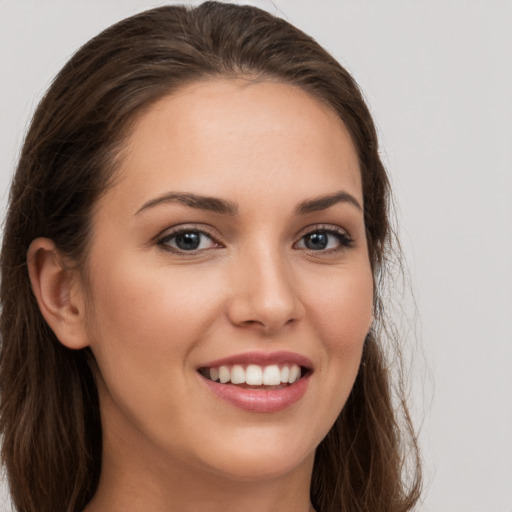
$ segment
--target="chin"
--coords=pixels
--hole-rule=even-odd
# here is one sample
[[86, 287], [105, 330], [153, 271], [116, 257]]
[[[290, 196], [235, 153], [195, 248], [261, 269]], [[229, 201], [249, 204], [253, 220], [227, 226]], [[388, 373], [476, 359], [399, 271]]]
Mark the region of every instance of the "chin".
[[268, 454], [256, 454], [241, 456], [227, 460], [219, 461], [213, 469], [219, 476], [229, 480], [241, 482], [260, 482], [272, 480], [277, 480], [290, 474], [305, 466], [313, 463], [314, 457], [314, 452], [304, 458], [281, 456], [271, 456]]
[[275, 436], [263, 435], [268, 432], [256, 434], [253, 429], [245, 429], [248, 431], [242, 437], [248, 440], [232, 438], [230, 443], [215, 443], [216, 450], [202, 453], [201, 458], [212, 471], [229, 479], [242, 482], [259, 481], [278, 479], [308, 465], [312, 467], [317, 443], [308, 438], [307, 443], [302, 436], [292, 437], [287, 430], [286, 435]]

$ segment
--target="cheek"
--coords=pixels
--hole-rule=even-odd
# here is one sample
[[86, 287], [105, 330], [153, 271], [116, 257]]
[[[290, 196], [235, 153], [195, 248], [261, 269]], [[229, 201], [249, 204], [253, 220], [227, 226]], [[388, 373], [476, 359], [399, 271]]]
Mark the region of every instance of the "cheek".
[[321, 420], [321, 427], [317, 445], [328, 432], [344, 407], [352, 389], [359, 370], [364, 342], [371, 325], [373, 308], [373, 279], [370, 267], [361, 265], [361, 267], [344, 268], [323, 278], [316, 279], [317, 285], [309, 295], [308, 303], [312, 327], [315, 329], [313, 335], [321, 340], [319, 363], [316, 369], [318, 373], [318, 380], [313, 382], [320, 387], [317, 389], [315, 407]]
[[326, 416], [332, 424], [343, 407], [349, 395], [360, 367], [361, 357], [365, 339], [371, 326], [373, 315], [373, 276], [369, 265], [359, 265], [348, 268], [341, 269], [337, 276], [331, 275], [331, 279], [317, 280], [319, 286], [310, 303], [310, 310], [313, 317], [316, 334], [322, 341], [322, 357], [320, 370], [325, 376], [325, 387], [322, 392], [326, 405]]
[[354, 364], [358, 365], [364, 341], [371, 325], [373, 309], [373, 278], [369, 264], [351, 272], [345, 272], [337, 278], [326, 279], [323, 286], [318, 286], [310, 299], [310, 309], [315, 319], [315, 324], [324, 342], [324, 348], [328, 351], [330, 359], [339, 359], [346, 365]]
[[201, 283], [191, 280], [187, 272], [173, 272], [165, 268], [149, 269], [140, 264], [124, 265], [120, 261], [116, 268], [96, 273], [96, 280], [93, 284], [94, 306], [93, 319], [98, 329], [108, 334], [106, 342], [118, 341], [127, 344], [140, 345], [147, 348], [149, 344], [157, 344], [160, 340], [169, 350], [183, 347], [181, 343], [172, 344], [173, 340], [192, 339], [200, 333], [208, 311], [216, 306], [208, 291], [208, 283]]
[[186, 407], [190, 384], [183, 369], [190, 365], [189, 354], [200, 343], [203, 336], [218, 316], [218, 301], [214, 301], [214, 293], [210, 292], [211, 284], [208, 279], [193, 281], [186, 271], [181, 272], [171, 271], [170, 267], [148, 268], [142, 264], [130, 264], [119, 257], [113, 266], [104, 265], [101, 270], [94, 273], [95, 278], [91, 285], [93, 309], [89, 311], [89, 339], [104, 383], [102, 408], [105, 413], [115, 418], [118, 407], [133, 425], [145, 420], [146, 429], [149, 423], [162, 426], [177, 423], [172, 412]]
[[190, 277], [176, 272], [171, 273], [168, 268], [148, 269], [144, 264], [124, 264], [121, 258], [110, 269], [105, 265], [101, 272], [96, 272], [92, 285], [93, 305], [88, 324], [90, 328], [89, 339], [101, 373], [110, 392], [118, 398], [129, 389], [130, 400], [142, 403], [149, 400], [149, 396], [165, 396], [173, 400], [172, 391], [179, 382], [181, 370], [188, 362], [188, 354], [198, 342], [210, 319], [215, 317], [216, 304], [205, 290], [191, 285]]

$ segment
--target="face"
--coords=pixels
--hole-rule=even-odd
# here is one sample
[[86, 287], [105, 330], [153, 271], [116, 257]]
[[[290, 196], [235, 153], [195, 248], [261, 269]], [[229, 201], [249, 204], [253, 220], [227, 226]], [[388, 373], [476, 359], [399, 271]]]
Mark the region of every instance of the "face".
[[124, 439], [142, 459], [156, 456], [167, 463], [237, 479], [255, 479], [281, 475], [311, 463], [316, 447], [327, 433], [346, 402], [359, 367], [363, 343], [371, 324], [373, 287], [365, 233], [360, 172], [356, 153], [347, 131], [337, 116], [302, 90], [289, 85], [262, 82], [254, 84], [219, 79], [189, 86], [157, 102], [138, 119], [127, 142], [117, 182], [101, 199], [95, 208], [88, 266], [88, 340], [97, 361], [100, 400], [106, 440]]

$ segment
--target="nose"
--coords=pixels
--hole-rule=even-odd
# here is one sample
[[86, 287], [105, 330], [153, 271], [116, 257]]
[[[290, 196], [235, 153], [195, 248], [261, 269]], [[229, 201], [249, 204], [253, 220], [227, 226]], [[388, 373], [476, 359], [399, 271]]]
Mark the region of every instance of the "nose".
[[285, 258], [277, 251], [266, 248], [260, 251], [254, 252], [250, 257], [241, 257], [232, 276], [234, 284], [228, 307], [228, 316], [232, 324], [246, 328], [250, 327], [269, 335], [280, 331], [283, 327], [298, 322], [304, 315], [304, 307], [297, 290], [297, 284], [293, 277], [293, 272]]

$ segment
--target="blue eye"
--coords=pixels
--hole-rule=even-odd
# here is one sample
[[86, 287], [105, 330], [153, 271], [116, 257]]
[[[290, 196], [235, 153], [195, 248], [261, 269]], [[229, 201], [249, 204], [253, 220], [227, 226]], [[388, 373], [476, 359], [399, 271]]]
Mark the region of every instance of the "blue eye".
[[187, 230], [183, 230], [169, 234], [163, 237], [158, 243], [166, 248], [166, 249], [178, 252], [193, 252], [218, 247], [219, 245], [213, 238], [203, 231], [189, 229]]
[[340, 232], [333, 230], [320, 229], [308, 233], [301, 238], [297, 244], [297, 248], [310, 250], [311, 251], [335, 251], [351, 245], [352, 241], [346, 233]]

